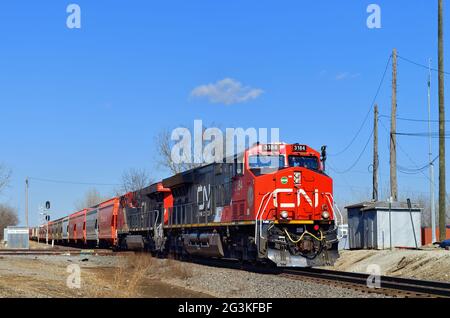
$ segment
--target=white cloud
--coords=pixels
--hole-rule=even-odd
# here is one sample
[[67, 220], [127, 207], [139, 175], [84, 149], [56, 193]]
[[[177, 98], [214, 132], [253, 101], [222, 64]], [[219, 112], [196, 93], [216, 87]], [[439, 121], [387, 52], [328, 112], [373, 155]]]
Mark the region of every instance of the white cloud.
[[356, 78], [360, 76], [360, 74], [358, 73], [343, 72], [336, 75], [335, 79], [339, 81], [341, 80], [350, 79]]
[[191, 96], [198, 98], [206, 98], [212, 103], [222, 103], [227, 105], [241, 103], [258, 98], [264, 91], [261, 89], [252, 88], [247, 86], [243, 86], [240, 82], [230, 78], [225, 78], [213, 84], [209, 84], [203, 85], [197, 87], [191, 92]]

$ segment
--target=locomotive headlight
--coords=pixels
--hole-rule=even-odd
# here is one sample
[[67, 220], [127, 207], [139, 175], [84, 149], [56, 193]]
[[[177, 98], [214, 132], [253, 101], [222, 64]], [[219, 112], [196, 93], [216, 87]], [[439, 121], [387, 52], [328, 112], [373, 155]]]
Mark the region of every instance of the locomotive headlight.
[[328, 211], [323, 211], [322, 214], [322, 218], [325, 219], [329, 219], [330, 217], [330, 215]]
[[295, 173], [294, 171], [294, 184], [297, 185], [301, 183], [301, 172], [296, 171]]
[[281, 218], [284, 219], [288, 219], [289, 215], [290, 214], [286, 211], [282, 211], [280, 214]]

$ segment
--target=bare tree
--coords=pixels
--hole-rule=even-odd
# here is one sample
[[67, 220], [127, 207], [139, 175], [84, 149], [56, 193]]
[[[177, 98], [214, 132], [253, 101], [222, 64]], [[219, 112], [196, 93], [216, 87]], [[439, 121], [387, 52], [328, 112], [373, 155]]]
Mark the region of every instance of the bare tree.
[[153, 181], [153, 180], [145, 169], [136, 169], [132, 168], [125, 171], [122, 175], [122, 182], [120, 189], [119, 194], [124, 194], [130, 192], [134, 192], [142, 189], [150, 185]]
[[11, 178], [11, 170], [6, 167], [5, 165], [1, 164], [0, 165], [0, 193], [8, 186]]
[[[180, 158], [182, 162], [180, 163], [174, 163], [172, 156], [172, 149], [175, 143], [171, 138], [171, 132], [167, 129], [162, 131], [156, 136], [155, 141], [156, 146], [159, 158], [158, 158], [157, 162], [159, 166], [168, 169], [172, 174], [176, 174], [202, 166], [204, 164], [202, 158], [196, 157], [195, 152], [191, 148], [192, 158], [186, 157], [186, 153], [182, 154], [184, 157]], [[210, 125], [202, 127], [202, 134], [209, 128], [214, 128], [220, 129], [220, 125], [212, 123]], [[222, 157], [226, 152], [225, 141], [223, 141]], [[205, 146], [206, 142], [202, 140], [203, 146]]]
[[108, 199], [105, 196], [101, 195], [99, 191], [95, 188], [92, 188], [87, 191], [86, 192], [83, 198], [75, 202], [75, 206], [76, 210], [82, 210], [86, 208], [92, 207]]
[[18, 224], [18, 218], [16, 209], [7, 205], [1, 204], [0, 205], [0, 238], [3, 239], [4, 228], [8, 227], [9, 226], [14, 226]]
[[171, 138], [171, 134], [168, 130], [164, 130], [155, 138], [155, 142], [159, 156], [158, 165], [169, 170], [172, 174], [176, 174], [192, 169], [201, 165], [200, 163], [196, 163], [192, 162], [191, 158], [182, 158], [183, 163], [175, 163], [172, 158], [172, 148], [174, 144], [173, 140]]

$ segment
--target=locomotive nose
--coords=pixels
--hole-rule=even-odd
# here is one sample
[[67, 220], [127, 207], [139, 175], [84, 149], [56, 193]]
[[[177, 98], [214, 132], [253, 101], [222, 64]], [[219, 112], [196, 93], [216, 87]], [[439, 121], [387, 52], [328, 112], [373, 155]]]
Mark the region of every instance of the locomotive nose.
[[279, 172], [275, 178], [275, 189], [273, 197], [273, 205], [275, 209], [276, 213], [276, 218], [280, 221], [284, 222], [296, 219], [297, 199], [297, 188], [301, 182], [301, 172], [290, 169], [286, 169]]
[[275, 178], [275, 189], [273, 199], [273, 203], [275, 210], [276, 218], [280, 221], [305, 220], [313, 220], [318, 218], [323, 219], [330, 219], [330, 212], [322, 214], [323, 210], [319, 210], [319, 203], [320, 199], [319, 192], [320, 187], [317, 187], [317, 177], [313, 173], [301, 168], [288, 168], [279, 171]]

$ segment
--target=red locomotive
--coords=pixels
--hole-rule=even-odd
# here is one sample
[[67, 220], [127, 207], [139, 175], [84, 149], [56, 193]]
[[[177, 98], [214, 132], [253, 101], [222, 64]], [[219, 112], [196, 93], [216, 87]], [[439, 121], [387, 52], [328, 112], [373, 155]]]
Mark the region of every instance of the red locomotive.
[[[253, 262], [272, 262], [279, 266], [306, 267], [333, 264], [338, 256], [337, 224], [334, 211], [333, 190], [332, 180], [324, 171], [326, 156], [325, 147], [322, 148], [322, 154], [305, 145], [280, 143], [276, 144], [258, 144], [233, 158], [232, 162], [215, 163], [196, 168], [173, 176], [139, 191], [114, 198], [98, 205], [49, 223], [48, 237], [57, 243], [115, 247], [125, 249], [145, 249], [155, 254], [166, 255], [170, 253], [180, 258], [193, 256], [236, 259]], [[45, 224], [40, 231], [30, 231], [39, 234], [40, 240], [45, 240]]]

